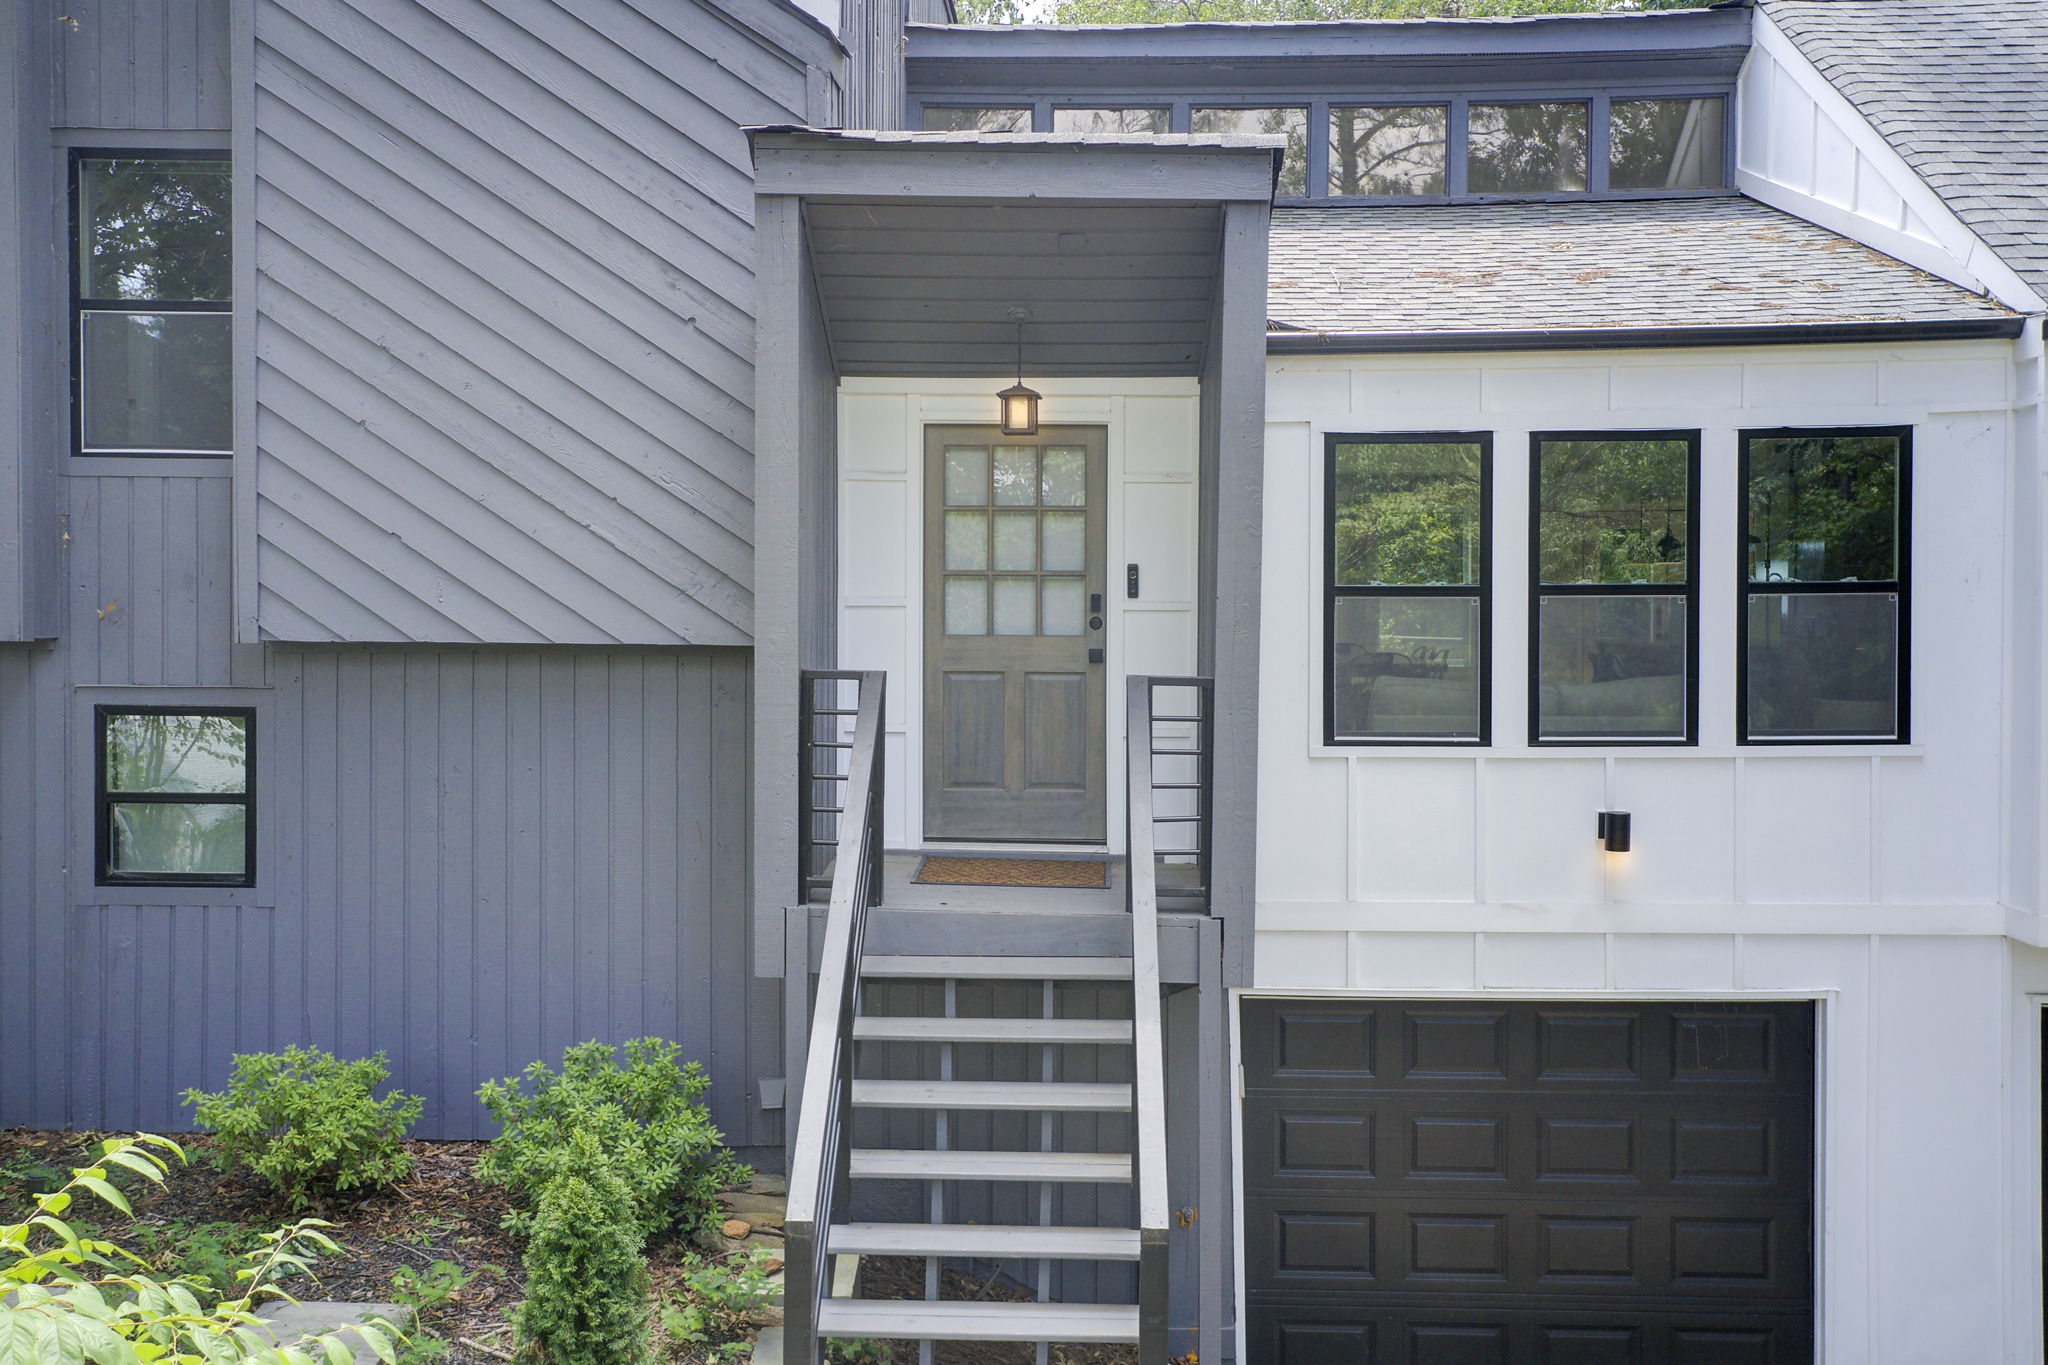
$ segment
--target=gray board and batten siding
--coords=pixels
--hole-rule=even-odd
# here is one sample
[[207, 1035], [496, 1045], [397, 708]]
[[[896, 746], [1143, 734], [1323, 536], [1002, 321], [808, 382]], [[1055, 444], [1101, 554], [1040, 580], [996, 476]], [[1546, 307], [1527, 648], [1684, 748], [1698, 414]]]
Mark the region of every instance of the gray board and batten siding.
[[[474, 1088], [584, 1038], [672, 1037], [711, 1071], [713, 1115], [736, 1146], [773, 1147], [782, 1128], [753, 1079], [780, 1070], [779, 985], [749, 973], [750, 669], [746, 638], [751, 469], [751, 175], [739, 122], [835, 116], [849, 93], [848, 57], [821, 26], [781, 0], [682, 0], [605, 6], [453, 0], [76, 0], [9, 7], [0, 103], [14, 119], [0, 186], [15, 248], [0, 263], [4, 425], [24, 455], [0, 464], [0, 640], [0, 677], [0, 1125], [182, 1129], [181, 1089], [222, 1084], [232, 1052], [312, 1042], [348, 1054], [388, 1050], [395, 1083], [427, 1096], [422, 1136], [485, 1136]], [[78, 145], [173, 151], [232, 146], [238, 158], [239, 459], [73, 458], [67, 436], [65, 150]], [[253, 888], [100, 888], [93, 883], [93, 705], [252, 707], [259, 859]], [[243, 645], [256, 603], [235, 599], [238, 533], [278, 548], [263, 584], [271, 643]], [[592, 203], [604, 212], [587, 250], [563, 251], [559, 238]], [[629, 367], [673, 387], [622, 398]], [[619, 438], [597, 455], [578, 443], [585, 426]], [[261, 491], [251, 439], [258, 423], [268, 445]]]

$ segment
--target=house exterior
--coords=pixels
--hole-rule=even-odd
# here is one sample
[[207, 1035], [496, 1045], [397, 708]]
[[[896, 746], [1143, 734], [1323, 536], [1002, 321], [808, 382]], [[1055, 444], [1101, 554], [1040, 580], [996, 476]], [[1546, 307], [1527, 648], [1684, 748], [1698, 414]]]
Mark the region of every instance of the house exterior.
[[[218, 1084], [232, 1053], [300, 1043], [388, 1056], [433, 1137], [487, 1134], [475, 1087], [584, 1038], [673, 1037], [708, 1067], [716, 1121], [752, 1161], [791, 1172], [790, 1350], [834, 1336], [1126, 1343], [1156, 1361], [2037, 1361], [2043, 1358], [2044, 649], [2043, 315], [2048, 312], [2048, 21], [2018, 0], [1829, 0], [1507, 21], [997, 29], [955, 25], [927, 0], [98, 0], [9, 10], [0, 306], [0, 899], [0, 1124], [177, 1130], [183, 1088]], [[840, 1281], [855, 1255], [923, 1256], [935, 1302], [864, 1300]], [[924, 855], [1002, 856], [1088, 885], [947, 885]], [[1008, 1274], [1042, 1304], [935, 1301], [942, 1263]], [[1029, 387], [1032, 420], [998, 426], [998, 389]]]

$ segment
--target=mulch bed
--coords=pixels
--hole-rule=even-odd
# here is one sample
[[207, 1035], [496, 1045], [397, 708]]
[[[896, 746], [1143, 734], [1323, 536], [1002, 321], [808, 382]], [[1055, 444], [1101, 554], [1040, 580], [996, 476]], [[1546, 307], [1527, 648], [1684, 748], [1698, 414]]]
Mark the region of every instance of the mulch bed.
[[[857, 1296], [876, 1299], [920, 1300], [925, 1297], [925, 1260], [914, 1257], [863, 1257]], [[1037, 1296], [1007, 1277], [971, 1275], [951, 1269], [941, 1269], [940, 1300], [949, 1301], [1035, 1302]], [[940, 1342], [934, 1346], [933, 1365], [1033, 1365], [1035, 1354], [1031, 1344], [998, 1342]], [[1136, 1365], [1136, 1348], [1127, 1345], [1073, 1344], [1053, 1346], [1049, 1357], [1053, 1365]], [[918, 1343], [913, 1341], [890, 1342], [893, 1365], [918, 1365]]]
[[[317, 1281], [286, 1284], [295, 1297], [364, 1302], [391, 1302], [392, 1273], [404, 1265], [422, 1273], [436, 1261], [453, 1261], [474, 1277], [456, 1297], [423, 1319], [422, 1327], [452, 1344], [442, 1365], [499, 1365], [513, 1350], [507, 1315], [524, 1297], [520, 1244], [498, 1226], [511, 1203], [504, 1189], [476, 1181], [473, 1170], [485, 1143], [406, 1141], [415, 1166], [403, 1184], [363, 1200], [306, 1211], [335, 1223], [325, 1232], [345, 1249], [342, 1255], [316, 1261]], [[204, 1158], [209, 1139], [203, 1135], [177, 1135], [191, 1162], [173, 1166], [162, 1189], [125, 1174], [116, 1181], [130, 1196], [137, 1216], [130, 1222], [109, 1206], [75, 1205], [72, 1218], [89, 1217], [100, 1233], [119, 1243], [139, 1228], [170, 1223], [227, 1222], [265, 1231], [294, 1220], [260, 1180], [243, 1172], [223, 1173]], [[0, 1131], [0, 1221], [15, 1221], [27, 1208], [27, 1190], [15, 1174], [39, 1165], [67, 1171], [83, 1162], [83, 1149], [104, 1135], [15, 1129]], [[672, 1243], [649, 1248], [650, 1276], [657, 1286], [673, 1282], [686, 1248]]]

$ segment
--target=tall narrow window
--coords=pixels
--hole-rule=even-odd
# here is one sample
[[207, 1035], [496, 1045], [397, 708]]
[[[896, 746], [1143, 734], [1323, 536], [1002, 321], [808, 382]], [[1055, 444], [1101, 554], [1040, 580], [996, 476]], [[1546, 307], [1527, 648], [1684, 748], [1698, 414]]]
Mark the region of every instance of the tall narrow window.
[[1487, 676], [1491, 438], [1483, 433], [1331, 437], [1328, 442], [1325, 637], [1325, 740], [1333, 744], [1443, 742], [1485, 743], [1488, 737]]
[[1283, 162], [1275, 192], [1280, 197], [1299, 197], [1308, 195], [1307, 169], [1308, 110], [1304, 107], [1262, 107], [1258, 108], [1198, 107], [1191, 110], [1191, 133], [1212, 135], [1278, 135], [1286, 138]]
[[1532, 678], [1529, 731], [1533, 742], [1687, 743], [1695, 739], [1696, 574], [1698, 433], [1593, 433], [1539, 433], [1532, 438]]
[[173, 156], [74, 154], [74, 397], [76, 450], [85, 455], [223, 455], [232, 450], [230, 174], [226, 156], [184, 151]]
[[128, 708], [96, 707], [98, 883], [102, 885], [253, 885], [255, 872], [251, 764], [254, 712], [245, 708]]
[[1910, 429], [1744, 432], [1742, 444], [1744, 595], [1741, 617], [1740, 734], [1747, 743], [1903, 742], [1909, 737], [1907, 704]]

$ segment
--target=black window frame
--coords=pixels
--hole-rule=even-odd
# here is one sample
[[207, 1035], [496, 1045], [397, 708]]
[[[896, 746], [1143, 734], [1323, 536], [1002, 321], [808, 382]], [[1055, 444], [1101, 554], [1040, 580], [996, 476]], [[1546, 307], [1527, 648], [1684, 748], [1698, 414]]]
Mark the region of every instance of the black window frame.
[[[1322, 735], [1324, 746], [1340, 748], [1406, 748], [1446, 746], [1473, 750], [1492, 746], [1494, 494], [1494, 432], [1438, 431], [1434, 432], [1325, 433], [1323, 469], [1322, 637], [1321, 660]], [[1339, 585], [1336, 578], [1336, 490], [1337, 446], [1359, 444], [1473, 444], [1479, 447], [1479, 565], [1476, 585]], [[1404, 597], [1476, 600], [1478, 619], [1477, 737], [1420, 735], [1399, 737], [1338, 738], [1335, 725], [1334, 647], [1337, 603], [1344, 597]]]
[[[1748, 747], [1814, 747], [1818, 746], [1895, 747], [1911, 744], [1911, 603], [1913, 471], [1913, 425], [1896, 425], [1751, 428], [1738, 431], [1737, 584], [1736, 631], [1736, 743]], [[1890, 436], [1898, 439], [1896, 579], [1884, 580], [1755, 585], [1749, 576], [1751, 448], [1753, 441], [1775, 439]], [[1752, 595], [1880, 595], [1889, 593], [1897, 596], [1895, 674], [1895, 736], [1830, 735], [1752, 738], [1749, 732], [1749, 611]]]
[[[154, 706], [98, 703], [93, 709], [94, 744], [95, 882], [98, 886], [147, 887], [254, 887], [257, 877], [257, 721], [254, 707], [187, 705]], [[110, 791], [108, 784], [107, 722], [114, 717], [138, 715], [237, 717], [243, 721], [247, 747], [244, 762], [244, 790], [238, 793], [183, 793]], [[242, 805], [244, 809], [245, 845], [243, 872], [235, 874], [206, 873], [122, 872], [112, 868], [112, 807], [116, 804]]]
[[[84, 439], [84, 391], [83, 326], [87, 312], [162, 313], [234, 315], [232, 251], [229, 299], [225, 300], [123, 300], [86, 298], [81, 291], [85, 274], [80, 213], [80, 162], [107, 160], [230, 161], [232, 152], [221, 148], [194, 148], [73, 146], [67, 158], [69, 297], [71, 441], [71, 456], [82, 459], [130, 458], [151, 459], [230, 459], [234, 456], [233, 436], [226, 450], [153, 450], [145, 447], [87, 450]], [[242, 209], [231, 200], [231, 213]], [[234, 343], [231, 320], [231, 354]]]
[[[1701, 555], [1702, 431], [1695, 429], [1531, 431], [1529, 439], [1527, 721], [1527, 741], [1531, 748], [1612, 747], [1696, 747], [1699, 742], [1699, 666]], [[1688, 447], [1687, 577], [1683, 593], [1673, 592], [1673, 584], [1544, 584], [1541, 571], [1542, 443], [1624, 440], [1685, 441]], [[1683, 597], [1687, 606], [1684, 737], [1542, 737], [1540, 727], [1541, 647], [1541, 604], [1544, 597]]]

